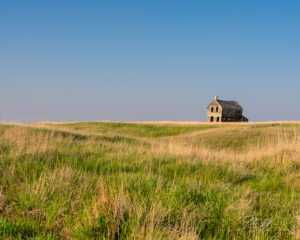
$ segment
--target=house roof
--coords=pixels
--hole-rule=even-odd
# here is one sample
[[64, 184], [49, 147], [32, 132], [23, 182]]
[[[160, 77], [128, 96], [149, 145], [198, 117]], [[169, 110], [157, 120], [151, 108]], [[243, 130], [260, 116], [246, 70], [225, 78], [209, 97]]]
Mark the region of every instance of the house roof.
[[229, 109], [242, 110], [242, 107], [237, 103], [239, 102], [233, 101], [229, 101], [219, 100], [220, 99], [216, 100], [221, 106], [221, 107], [225, 109]]

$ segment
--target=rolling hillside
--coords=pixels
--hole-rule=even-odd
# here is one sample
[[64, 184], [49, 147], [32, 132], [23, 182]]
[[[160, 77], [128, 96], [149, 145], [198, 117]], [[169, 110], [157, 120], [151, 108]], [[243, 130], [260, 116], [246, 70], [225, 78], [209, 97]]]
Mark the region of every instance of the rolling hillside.
[[44, 123], [33, 125], [0, 125], [0, 239], [248, 239], [300, 239], [300, 123], [221, 124], [212, 125], [197, 123], [124, 123], [102, 122], [80, 122], [76, 123]]

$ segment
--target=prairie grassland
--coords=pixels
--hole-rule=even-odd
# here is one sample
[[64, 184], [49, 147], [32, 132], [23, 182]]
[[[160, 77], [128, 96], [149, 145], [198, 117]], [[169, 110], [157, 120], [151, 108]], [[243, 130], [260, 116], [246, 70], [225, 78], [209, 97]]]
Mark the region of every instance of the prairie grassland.
[[300, 123], [222, 124], [174, 123], [123, 123], [101, 122], [80, 122], [76, 123], [44, 123], [33, 125], [0, 125], [0, 239], [300, 239]]

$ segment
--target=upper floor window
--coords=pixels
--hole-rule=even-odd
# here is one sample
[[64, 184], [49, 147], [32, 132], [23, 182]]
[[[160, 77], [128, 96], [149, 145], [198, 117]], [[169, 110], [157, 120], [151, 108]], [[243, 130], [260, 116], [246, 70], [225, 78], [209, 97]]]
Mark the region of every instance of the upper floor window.
[[216, 107], [216, 112], [218, 112], [218, 107]]
[[212, 107], [211, 107], [211, 111], [212, 113], [214, 108]]

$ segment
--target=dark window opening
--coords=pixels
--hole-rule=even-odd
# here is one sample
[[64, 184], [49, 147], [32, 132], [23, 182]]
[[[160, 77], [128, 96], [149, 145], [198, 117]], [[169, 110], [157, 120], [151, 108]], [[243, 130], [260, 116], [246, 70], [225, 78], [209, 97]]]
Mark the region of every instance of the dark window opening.
[[211, 112], [213, 112], [213, 107], [211, 107]]
[[217, 117], [217, 121], [218, 123], [220, 118], [218, 117]]
[[213, 116], [211, 117], [210, 118], [210, 122], [213, 122], [214, 118]]
[[218, 107], [216, 107], [216, 112], [218, 112]]

